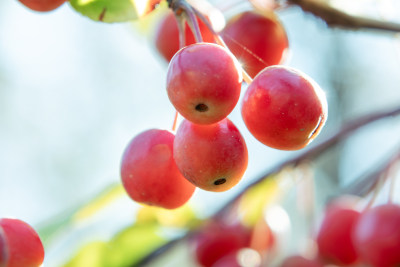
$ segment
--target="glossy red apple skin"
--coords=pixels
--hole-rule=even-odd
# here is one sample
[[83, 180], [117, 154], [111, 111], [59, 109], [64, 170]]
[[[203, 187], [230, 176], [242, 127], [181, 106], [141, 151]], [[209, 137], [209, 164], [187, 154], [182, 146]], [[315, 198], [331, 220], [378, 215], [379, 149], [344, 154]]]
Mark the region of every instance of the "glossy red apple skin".
[[283, 150], [297, 150], [305, 147], [317, 136], [325, 123], [328, 114], [326, 97], [324, 93], [318, 85], [310, 78], [303, 73], [290, 67], [280, 66], [271, 66], [266, 68], [258, 74], [248, 88], [244, 96], [241, 109], [242, 117], [249, 131], [257, 140], [266, 145], [273, 148]]
[[207, 267], [215, 266], [213, 265], [222, 258], [232, 253], [236, 252], [240, 249], [249, 245], [250, 234], [249, 230], [242, 226], [237, 224], [231, 225], [227, 225], [223, 223], [213, 222], [204, 228], [194, 237], [193, 242], [196, 261], [202, 266]]
[[372, 266], [381, 267], [395, 267], [400, 266], [400, 206], [395, 204], [386, 204], [374, 207], [362, 213], [354, 229], [353, 236], [353, 241], [362, 261]]
[[[157, 51], [161, 54], [168, 63], [179, 49], [179, 31], [176, 19], [173, 12], [168, 11], [166, 15], [161, 19], [156, 29], [154, 38]], [[198, 23], [200, 32], [202, 36], [203, 42], [214, 43], [214, 37], [212, 33], [200, 19], [196, 19]], [[187, 46], [196, 43], [195, 38], [190, 28], [185, 21], [185, 46]]]
[[164, 130], [152, 129], [143, 132], [133, 138], [127, 147], [124, 153], [121, 164], [121, 177], [123, 185], [128, 194], [133, 200], [144, 204], [157, 206], [169, 209], [174, 209], [180, 207], [188, 201], [196, 188], [185, 179], [179, 171], [173, 158], [173, 150], [174, 136], [171, 132]]
[[27, 7], [33, 10], [42, 12], [46, 12], [51, 11], [57, 8], [63, 4], [67, 0], [18, 0]]
[[231, 51], [237, 58], [249, 75], [254, 78], [261, 70], [268, 66], [280, 64], [285, 58], [288, 48], [288, 40], [285, 29], [277, 17], [273, 12], [264, 12], [263, 14], [253, 11], [248, 11], [239, 14], [230, 19], [224, 29], [222, 30], [221, 35]]
[[186, 179], [203, 190], [219, 192], [228, 190], [238, 183], [242, 177], [247, 167], [248, 159], [248, 154], [247, 147], [243, 138], [236, 126], [228, 119], [224, 119], [218, 123], [210, 125], [198, 125], [185, 120], [181, 123], [176, 134], [174, 145], [174, 158], [179, 169]]
[[5, 246], [6, 254], [6, 267], [36, 267], [40, 266], [43, 262], [44, 258], [44, 248], [40, 238], [37, 233], [30, 225], [23, 221], [16, 219], [2, 218], [4, 219], [0, 219], [0, 227], [4, 235]]
[[349, 207], [336, 205], [332, 205], [327, 207], [326, 211], [317, 236], [316, 240], [320, 257], [324, 259], [326, 262], [341, 265], [348, 265], [356, 263], [359, 257], [352, 239], [352, 234], [354, 230], [354, 227], [360, 216], [360, 212]]
[[236, 105], [240, 96], [242, 78], [240, 66], [232, 54], [224, 48], [216, 44], [204, 43], [198, 43], [186, 47], [180, 50], [172, 59], [169, 66], [167, 76], [167, 91], [169, 99], [176, 109], [182, 116], [196, 124], [210, 124], [215, 123], [223, 119], [229, 115]]
[[324, 267], [324, 265], [322, 263], [315, 259], [309, 259], [299, 255], [294, 255], [285, 259], [279, 267]]

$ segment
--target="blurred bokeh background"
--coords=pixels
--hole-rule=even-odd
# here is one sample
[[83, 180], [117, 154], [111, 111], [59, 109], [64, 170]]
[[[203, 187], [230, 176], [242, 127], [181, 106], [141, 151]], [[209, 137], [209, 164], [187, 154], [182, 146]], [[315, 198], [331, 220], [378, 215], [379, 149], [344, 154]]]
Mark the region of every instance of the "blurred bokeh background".
[[[107, 24], [92, 21], [74, 11], [67, 3], [55, 11], [43, 14], [29, 10], [15, 0], [0, 1], [0, 217], [17, 217], [38, 228], [45, 227], [56, 221], [55, 229], [61, 225], [59, 234], [45, 241], [47, 247], [45, 266], [60, 266], [80, 245], [95, 238], [107, 240], [123, 227], [132, 223], [139, 206], [123, 196], [101, 214], [77, 224], [65, 221], [67, 217], [102, 191], [119, 182], [119, 163], [124, 148], [132, 137], [149, 128], [171, 129], [174, 116], [173, 106], [169, 103], [165, 88], [166, 64], [156, 52], [152, 42], [152, 24], [156, 19], [143, 23], [123, 23]], [[326, 93], [329, 105], [329, 114], [327, 124], [313, 146], [339, 129], [343, 123], [362, 115], [400, 105], [400, 40], [396, 34], [375, 31], [331, 29], [322, 21], [296, 7], [288, 7], [277, 12], [288, 33], [291, 54], [285, 64], [298, 68], [316, 80]], [[400, 144], [400, 118], [389, 118], [364, 127], [316, 160], [318, 170], [316, 178], [317, 206], [322, 207], [325, 200], [387, 158]], [[230, 116], [245, 137], [249, 151], [249, 166], [244, 178], [234, 189], [224, 193], [214, 193], [197, 190], [190, 202], [199, 218], [208, 217], [233, 196], [271, 167], [300, 153], [275, 150], [262, 145], [249, 134], [241, 119], [239, 105]], [[331, 1], [349, 12], [385, 20], [400, 21], [400, 5], [394, 1]], [[225, 2], [214, 0], [217, 7]]]

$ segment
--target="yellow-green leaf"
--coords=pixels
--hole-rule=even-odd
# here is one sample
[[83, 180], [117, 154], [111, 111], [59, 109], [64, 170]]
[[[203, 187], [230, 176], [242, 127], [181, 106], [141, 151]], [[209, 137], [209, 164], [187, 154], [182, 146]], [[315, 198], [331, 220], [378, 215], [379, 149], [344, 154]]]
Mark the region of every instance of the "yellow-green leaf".
[[106, 267], [119, 267], [132, 266], [144, 257], [165, 243], [166, 239], [159, 234], [160, 228], [156, 225], [151, 224], [145, 225], [139, 225], [137, 224], [126, 229], [121, 232], [109, 242], [109, 247], [107, 252], [107, 256], [104, 260]]
[[137, 19], [143, 16], [151, 11], [161, 0], [69, 0], [71, 6], [77, 11], [93, 20], [111, 23], [112, 22], [124, 22]]
[[105, 242], [100, 241], [97, 241], [89, 243], [88, 244], [81, 248], [77, 254], [66, 264], [65, 263], [64, 267], [89, 267], [87, 266], [96, 267], [103, 267], [104, 260], [104, 256], [107, 250], [107, 243]]

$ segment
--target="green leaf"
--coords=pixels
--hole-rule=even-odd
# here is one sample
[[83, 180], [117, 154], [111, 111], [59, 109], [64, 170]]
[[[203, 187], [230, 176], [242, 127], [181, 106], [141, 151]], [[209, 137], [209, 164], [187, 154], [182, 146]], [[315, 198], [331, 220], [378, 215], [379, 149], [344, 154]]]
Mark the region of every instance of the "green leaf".
[[154, 9], [154, 7], [162, 0], [69, 0], [71, 6], [77, 11], [93, 20], [111, 23], [114, 22], [123, 22], [137, 19], [148, 13]]
[[120, 267], [131, 266], [135, 264], [144, 257], [165, 243], [166, 239], [160, 236], [160, 226], [153, 224], [139, 225], [137, 224], [126, 229], [121, 232], [110, 241], [107, 256], [105, 259], [105, 267]]
[[103, 262], [104, 255], [107, 250], [107, 242], [97, 241], [89, 243], [80, 249], [80, 251], [63, 267], [89, 267], [87, 266], [96, 267], [101, 267], [105, 266]]
[[124, 267], [133, 266], [144, 257], [165, 243], [166, 239], [160, 235], [160, 227], [155, 224], [140, 225], [136, 224], [125, 229], [119, 233], [112, 239], [108, 242], [100, 241], [96, 241], [89, 243], [82, 247], [64, 267]]

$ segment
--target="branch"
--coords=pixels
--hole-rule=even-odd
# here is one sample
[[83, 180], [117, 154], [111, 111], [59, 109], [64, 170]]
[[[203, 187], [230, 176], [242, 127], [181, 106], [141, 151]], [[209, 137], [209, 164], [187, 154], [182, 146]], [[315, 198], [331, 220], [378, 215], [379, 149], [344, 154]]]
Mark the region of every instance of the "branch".
[[325, 21], [329, 26], [333, 27], [337, 27], [355, 29], [362, 29], [360, 28], [379, 30], [394, 32], [400, 32], [400, 24], [396, 23], [383, 21], [359, 16], [354, 16], [333, 7], [328, 4], [324, 1], [308, 0], [288, 0], [289, 3], [296, 5], [302, 8], [303, 11], [311, 13]]

